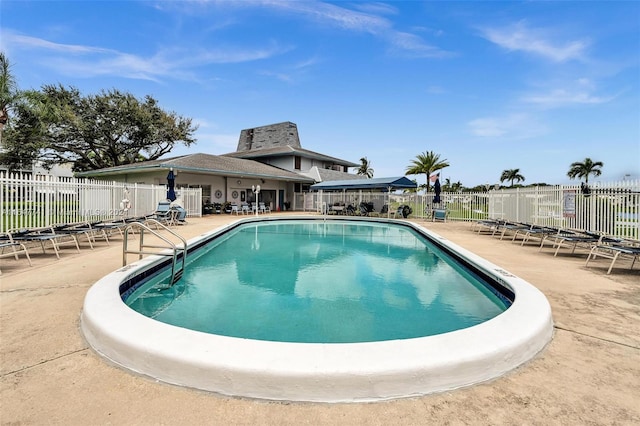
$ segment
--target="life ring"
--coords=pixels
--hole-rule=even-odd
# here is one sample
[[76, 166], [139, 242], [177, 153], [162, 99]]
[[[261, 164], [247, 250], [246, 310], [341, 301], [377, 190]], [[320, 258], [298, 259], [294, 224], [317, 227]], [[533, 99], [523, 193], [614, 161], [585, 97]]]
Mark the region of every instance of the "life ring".
[[123, 210], [128, 210], [131, 208], [131, 204], [129, 200], [127, 199], [123, 199], [120, 203], [120, 209]]

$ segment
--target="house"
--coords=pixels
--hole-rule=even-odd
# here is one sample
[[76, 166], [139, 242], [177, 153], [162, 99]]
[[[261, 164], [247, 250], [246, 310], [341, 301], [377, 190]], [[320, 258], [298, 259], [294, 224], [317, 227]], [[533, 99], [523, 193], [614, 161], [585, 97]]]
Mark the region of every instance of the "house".
[[[349, 168], [359, 167], [359, 164], [348, 161], [302, 148], [296, 124], [291, 122], [284, 122], [275, 124], [242, 130], [239, 139], [236, 151], [224, 155], [229, 157], [255, 160], [267, 164], [297, 173], [303, 176], [313, 179], [313, 183], [334, 180], [362, 179], [362, 176], [347, 173]], [[300, 185], [295, 185], [294, 192], [301, 192], [308, 191], [310, 185], [301, 182]]]
[[151, 184], [164, 184], [169, 170], [173, 170], [178, 188], [183, 187], [202, 188], [203, 203], [230, 203], [255, 202], [253, 187], [260, 185], [260, 200], [274, 209], [284, 209], [286, 203], [291, 201], [294, 193], [306, 191], [315, 183], [330, 180], [361, 179], [361, 176], [347, 173], [350, 167], [358, 167], [358, 164], [302, 148], [296, 124], [288, 122], [241, 130], [236, 152], [220, 155], [197, 153], [77, 173], [77, 177], [88, 177], [123, 182]]

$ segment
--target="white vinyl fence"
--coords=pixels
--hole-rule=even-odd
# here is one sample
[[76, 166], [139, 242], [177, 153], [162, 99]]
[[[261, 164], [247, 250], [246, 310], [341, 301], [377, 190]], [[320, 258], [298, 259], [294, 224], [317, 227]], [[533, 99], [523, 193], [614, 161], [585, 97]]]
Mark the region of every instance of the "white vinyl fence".
[[640, 238], [640, 180], [626, 180], [617, 182], [598, 182], [590, 186], [590, 192], [586, 194], [582, 192], [580, 185], [541, 186], [509, 189], [494, 189], [484, 192], [471, 192], [441, 193], [441, 204], [434, 205], [432, 201], [435, 194], [369, 192], [360, 190], [324, 192], [295, 193], [293, 209], [300, 210], [332, 213], [331, 206], [337, 205], [352, 206], [357, 209], [361, 202], [373, 203], [374, 212], [379, 212], [386, 203], [390, 212], [394, 212], [400, 205], [409, 205], [413, 211], [410, 217], [422, 219], [431, 219], [434, 208], [446, 208], [448, 220], [458, 220], [469, 221], [481, 219], [496, 219], [555, 227], [588, 230], [621, 237]]
[[[293, 200], [292, 210], [303, 211], [329, 212], [332, 205], [352, 206], [357, 210], [362, 202], [370, 203], [379, 214], [385, 204], [392, 213], [401, 205], [409, 205], [413, 211], [410, 217], [430, 220], [434, 207], [446, 208], [448, 220], [469, 221], [488, 218], [558, 227], [590, 230], [616, 236], [640, 238], [640, 179], [606, 183], [598, 182], [590, 186], [590, 194], [584, 194], [579, 185], [563, 186], [543, 186], [474, 192], [442, 193], [440, 205], [432, 204], [434, 193], [390, 193], [363, 191], [348, 191], [296, 193]], [[0, 170], [0, 231], [83, 221], [94, 221], [147, 215], [155, 211], [159, 202], [166, 200], [166, 186], [137, 184], [25, 174], [11, 174]], [[180, 203], [191, 217], [202, 216], [202, 194], [200, 188], [177, 188]]]
[[[147, 185], [53, 176], [0, 172], [0, 233], [12, 229], [41, 227], [55, 224], [118, 219], [148, 215], [155, 211], [160, 201], [166, 200], [166, 185]], [[201, 216], [202, 208], [202, 194], [200, 188], [177, 188], [176, 193], [179, 197], [177, 201], [187, 210], [187, 216]]]

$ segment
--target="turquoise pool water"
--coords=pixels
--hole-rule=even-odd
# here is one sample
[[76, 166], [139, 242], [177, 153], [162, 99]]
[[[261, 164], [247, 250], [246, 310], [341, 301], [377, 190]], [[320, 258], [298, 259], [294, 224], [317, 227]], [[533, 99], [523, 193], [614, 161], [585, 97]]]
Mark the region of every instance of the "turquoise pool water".
[[190, 256], [182, 280], [167, 290], [168, 273], [161, 273], [134, 291], [124, 302], [134, 310], [162, 322], [207, 333], [258, 340], [313, 343], [353, 343], [415, 338], [445, 333], [475, 325], [493, 318], [507, 309], [507, 302], [490, 291], [491, 285], [411, 228], [390, 223], [313, 221], [250, 222], [242, 225], [213, 240]]

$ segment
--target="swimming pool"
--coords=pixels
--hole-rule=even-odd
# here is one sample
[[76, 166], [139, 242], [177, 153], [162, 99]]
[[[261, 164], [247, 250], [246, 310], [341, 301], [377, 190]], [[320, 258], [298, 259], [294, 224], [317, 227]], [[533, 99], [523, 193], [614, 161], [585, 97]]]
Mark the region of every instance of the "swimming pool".
[[[153, 320], [134, 311], [124, 304], [120, 294], [155, 276], [166, 266], [166, 261], [156, 256], [144, 259], [108, 275], [93, 286], [87, 294], [82, 316], [82, 329], [88, 342], [101, 355], [122, 366], [165, 382], [231, 395], [280, 400], [337, 402], [373, 401], [419, 395], [467, 386], [497, 377], [529, 360], [543, 348], [551, 338], [553, 330], [550, 308], [545, 297], [528, 283], [414, 223], [394, 220], [379, 219], [370, 221], [378, 226], [389, 223], [399, 224], [409, 230], [426, 236], [457, 262], [463, 262], [475, 273], [490, 281], [491, 285], [513, 295], [513, 304], [505, 311], [489, 320], [468, 328], [429, 336], [357, 343], [291, 343], [224, 336], [191, 330]], [[216, 238], [227, 235], [242, 226], [257, 219], [240, 220], [189, 241], [190, 256], [195, 256]], [[322, 218], [303, 216], [299, 220], [327, 223]], [[331, 223], [339, 224], [342, 219], [332, 219]]]
[[479, 324], [503, 312], [511, 304], [512, 292], [504, 296], [480, 275], [467, 268], [413, 229], [397, 224], [356, 221], [285, 221], [247, 223], [232, 230], [191, 255], [181, 280], [168, 290], [170, 271], [160, 274], [143, 283], [136, 283], [123, 294], [123, 299], [132, 309], [158, 321], [198, 331], [232, 337], [298, 343], [352, 343], [415, 338], [449, 332]]

